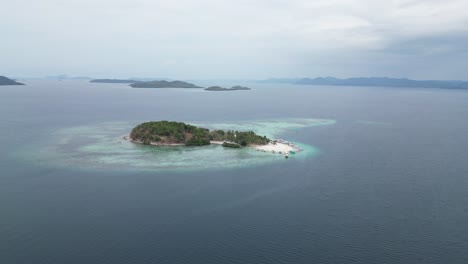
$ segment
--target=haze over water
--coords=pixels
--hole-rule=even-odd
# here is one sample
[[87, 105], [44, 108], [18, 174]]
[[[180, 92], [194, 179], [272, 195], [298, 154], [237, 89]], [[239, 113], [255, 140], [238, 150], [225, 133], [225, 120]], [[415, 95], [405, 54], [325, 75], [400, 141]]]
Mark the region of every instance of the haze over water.
[[[199, 90], [132, 89], [124, 84], [93, 84], [83, 81], [28, 81], [25, 87], [1, 87], [0, 106], [0, 211], [0, 263], [274, 263], [468, 263], [468, 185], [467, 140], [468, 92], [459, 90], [275, 85], [248, 85], [255, 89], [247, 92], [218, 93]], [[163, 119], [197, 123], [240, 123], [253, 120], [327, 119], [337, 123], [282, 131], [281, 137], [315, 147], [316, 154], [304, 159], [293, 157], [287, 160], [278, 155], [277, 161], [236, 167], [224, 166], [194, 170], [168, 170], [115, 166], [90, 166], [86, 163], [74, 163], [77, 157], [60, 167], [60, 159], [50, 160], [49, 150], [38, 148], [44, 140], [78, 127], [94, 128], [107, 124], [134, 124], [142, 121]]]

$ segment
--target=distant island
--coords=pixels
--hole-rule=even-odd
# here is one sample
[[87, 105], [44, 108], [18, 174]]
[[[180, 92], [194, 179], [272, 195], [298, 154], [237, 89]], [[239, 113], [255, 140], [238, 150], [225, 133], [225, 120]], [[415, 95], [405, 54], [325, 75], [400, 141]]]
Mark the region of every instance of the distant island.
[[212, 86], [205, 89], [203, 90], [210, 91], [228, 91], [245, 90], [251, 90], [251, 88], [240, 86], [233, 86], [230, 88], [225, 88], [218, 86]]
[[124, 137], [124, 139], [134, 143], [156, 146], [165, 146], [169, 147], [176, 146], [204, 146], [212, 144], [217, 144], [227, 148], [236, 148], [251, 147], [258, 151], [274, 153], [283, 155], [287, 158], [291, 155], [303, 150], [301, 148], [289, 142], [280, 139], [276, 140], [272, 140], [264, 136], [258, 135], [252, 131], [216, 130], [211, 130], [195, 126], [181, 122], [169, 121], [152, 121], [139, 124], [133, 128], [129, 135]]
[[342, 79], [333, 77], [320, 77], [316, 78], [304, 78], [300, 79], [288, 78], [275, 78], [257, 81], [259, 83], [295, 84], [298, 85], [320, 85], [343, 86], [363, 86], [386, 87], [397, 87], [420, 88], [431, 88], [454, 89], [468, 89], [468, 81], [452, 80], [413, 80], [405, 78], [374, 77], [362, 77]]
[[459, 89], [468, 89], [468, 82], [464, 81], [454, 81], [432, 80], [414, 80], [403, 78], [374, 77], [368, 78], [355, 78], [341, 79], [332, 77], [328, 77], [324, 78], [320, 77], [319, 78], [311, 79], [307, 78], [301, 79], [295, 82], [295, 84], [312, 85], [325, 85], [348, 86], [376, 86], [399, 87], [409, 87], [432, 88]]
[[23, 83], [15, 82], [17, 81], [8, 78], [4, 76], [0, 76], [0, 85], [24, 85]]
[[128, 83], [130, 84], [137, 83], [140, 81], [125, 79], [95, 79], [90, 81], [90, 82], [95, 83]]
[[159, 81], [155, 81], [139, 82], [131, 84], [130, 86], [134, 88], [202, 88], [191, 83], [180, 81], [168, 81], [163, 80]]

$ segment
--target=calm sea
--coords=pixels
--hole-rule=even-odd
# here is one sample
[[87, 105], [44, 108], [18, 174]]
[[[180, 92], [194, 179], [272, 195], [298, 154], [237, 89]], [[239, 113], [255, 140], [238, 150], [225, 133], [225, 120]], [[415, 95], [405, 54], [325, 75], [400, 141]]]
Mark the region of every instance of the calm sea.
[[[0, 264], [188, 263], [211, 264], [229, 263], [468, 263], [468, 92], [459, 90], [271, 85], [250, 85], [255, 90], [226, 93], [194, 90], [133, 89], [123, 84], [93, 84], [82, 81], [24, 81], [29, 85], [0, 87]], [[271, 120], [287, 118], [315, 118], [336, 120], [336, 124], [292, 130], [281, 136], [317, 147], [319, 154], [303, 160], [293, 159], [234, 168], [219, 167], [206, 170], [141, 170], [137, 168], [103, 167], [69, 163], [60, 166], [45, 154], [51, 151], [44, 146], [44, 152], [31, 147], [64, 129], [113, 122], [131, 122], [137, 120], [175, 120], [189, 122], [241, 122], [245, 120]]]

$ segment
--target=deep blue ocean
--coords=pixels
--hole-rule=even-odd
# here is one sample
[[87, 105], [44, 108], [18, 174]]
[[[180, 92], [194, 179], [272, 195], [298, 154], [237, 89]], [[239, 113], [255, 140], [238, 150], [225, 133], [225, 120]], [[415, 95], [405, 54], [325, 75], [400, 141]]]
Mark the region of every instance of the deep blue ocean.
[[[124, 84], [94, 84], [83, 81], [59, 81], [31, 80], [24, 86], [0, 86], [0, 264], [46, 264], [195, 263], [200, 264], [247, 263], [468, 263], [468, 91], [456, 90], [399, 88], [311, 86], [251, 84], [253, 91], [219, 92], [185, 89], [133, 89]], [[319, 119], [334, 120], [335, 124], [282, 131], [281, 137], [313, 146], [317, 153], [306, 158], [295, 157], [267, 162], [240, 163], [233, 167], [229, 166], [234, 160], [206, 169], [175, 168], [163, 169], [123, 165], [90, 147], [79, 149], [91, 139], [79, 137], [80, 133], [96, 131], [105, 124], [130, 124], [151, 120], [173, 120], [191, 123], [222, 123], [294, 119]], [[73, 140], [57, 137], [75, 133]], [[145, 156], [146, 162], [154, 157], [155, 153], [149, 152]], [[104, 149], [112, 157], [116, 149]], [[105, 140], [104, 134], [92, 140]], [[204, 157], [194, 156], [197, 162]]]

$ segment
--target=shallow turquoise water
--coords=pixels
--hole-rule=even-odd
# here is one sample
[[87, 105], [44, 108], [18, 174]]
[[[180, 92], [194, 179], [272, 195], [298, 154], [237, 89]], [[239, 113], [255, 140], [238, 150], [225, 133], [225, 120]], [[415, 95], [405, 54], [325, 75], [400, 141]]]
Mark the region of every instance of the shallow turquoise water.
[[[87, 168], [117, 168], [151, 170], [189, 170], [222, 168], [235, 168], [256, 166], [273, 162], [286, 162], [282, 155], [260, 152], [250, 148], [236, 149], [227, 149], [218, 145], [214, 145], [199, 147], [159, 147], [139, 145], [123, 140], [123, 136], [128, 134], [134, 125], [130, 122], [106, 122], [82, 126], [70, 127], [59, 129], [37, 141], [42, 143], [29, 145], [18, 152], [18, 156], [51, 166], [61, 166]], [[210, 123], [198, 122], [197, 125], [213, 129], [234, 130], [244, 131], [251, 130], [262, 135], [272, 138], [277, 138], [288, 131], [309, 127], [335, 124], [335, 120], [303, 118], [287, 118], [274, 120], [248, 120], [243, 122], [223, 123]], [[304, 150], [291, 156], [291, 158], [305, 159], [313, 157], [320, 152], [317, 147], [294, 141]]]

